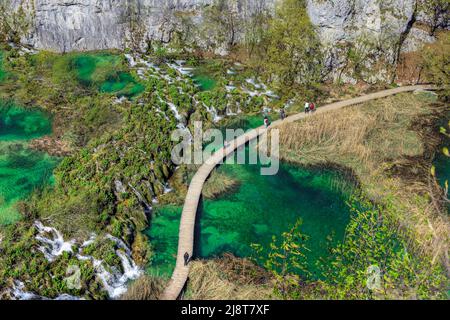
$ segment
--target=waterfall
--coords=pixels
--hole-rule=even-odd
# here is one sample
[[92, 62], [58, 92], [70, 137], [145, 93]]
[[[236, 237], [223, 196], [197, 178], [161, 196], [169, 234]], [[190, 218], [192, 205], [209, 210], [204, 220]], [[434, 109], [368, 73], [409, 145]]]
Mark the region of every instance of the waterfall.
[[[23, 282], [17, 281], [15, 281], [12, 289], [10, 293], [13, 300], [51, 300], [45, 297], [29, 292], [24, 291], [25, 286]], [[62, 294], [52, 300], [82, 300], [80, 298], [66, 294]]]
[[[78, 248], [76, 256], [79, 261], [91, 261], [93, 265], [96, 277], [99, 279], [110, 298], [114, 299], [119, 297], [127, 291], [127, 283], [138, 278], [143, 272], [141, 268], [136, 265], [132, 258], [132, 252], [125, 242], [109, 234], [103, 238], [113, 242], [116, 246], [115, 253], [120, 258], [122, 271], [115, 266], [106, 265], [103, 261], [87, 255], [83, 255], [83, 249], [92, 244], [98, 239], [97, 235], [92, 234], [89, 239], [83, 242]], [[74, 249], [77, 245], [75, 240], [65, 241], [61, 233], [54, 228], [44, 226], [40, 221], [36, 221], [34, 225], [38, 232], [36, 238], [42, 245], [38, 247], [38, 250], [43, 253], [46, 259], [50, 262], [55, 261], [57, 257], [66, 252], [74, 253]], [[24, 290], [25, 286], [24, 282], [16, 281], [11, 291], [11, 295], [14, 299], [23, 300], [33, 300], [37, 299], [42, 300], [49, 299]], [[75, 300], [80, 298], [64, 294], [54, 299], [56, 300]]]
[[[40, 241], [43, 244], [37, 249], [42, 252], [48, 261], [50, 262], [54, 261], [57, 257], [61, 255], [65, 252], [72, 252], [72, 246], [76, 243], [73, 240], [65, 242], [61, 233], [54, 228], [49, 227], [45, 227], [41, 222], [37, 221], [34, 224], [39, 233], [36, 237], [36, 240]], [[44, 237], [47, 233], [50, 237]]]

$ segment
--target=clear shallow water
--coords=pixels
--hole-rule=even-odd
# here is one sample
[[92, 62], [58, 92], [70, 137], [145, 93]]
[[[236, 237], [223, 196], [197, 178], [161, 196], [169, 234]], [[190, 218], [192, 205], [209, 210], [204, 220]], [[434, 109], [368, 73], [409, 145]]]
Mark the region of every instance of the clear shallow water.
[[193, 78], [194, 83], [197, 84], [202, 91], [207, 91], [211, 90], [215, 88], [217, 84], [216, 80], [209, 76], [204, 74], [195, 74]]
[[[327, 255], [327, 236], [334, 234], [336, 240], [342, 239], [349, 220], [349, 210], [345, 203], [353, 189], [335, 171], [304, 168], [283, 164], [277, 176], [261, 176], [259, 165], [223, 165], [219, 170], [237, 179], [240, 183], [240, 187], [235, 193], [224, 196], [216, 200], [204, 200], [200, 215], [200, 223], [197, 228], [196, 257], [211, 258], [230, 252], [240, 257], [252, 256], [251, 243], [258, 243], [268, 247], [274, 235], [279, 236], [293, 226], [300, 217], [303, 221], [302, 232], [310, 236], [307, 253], [310, 271], [316, 270], [315, 264], [318, 259]], [[182, 207], [166, 206], [157, 209], [151, 225], [147, 232], [155, 253], [148, 272], [161, 275], [170, 275], [174, 266], [178, 240], [179, 223]]]
[[0, 141], [29, 140], [50, 134], [52, 130], [50, 117], [40, 110], [34, 109], [29, 110], [21, 108], [10, 102], [4, 102], [0, 101]]
[[51, 133], [51, 120], [49, 116], [38, 110], [27, 110], [10, 103], [0, 102], [0, 224], [10, 224], [20, 219], [20, 215], [15, 206], [18, 201], [26, 198], [31, 194], [33, 190], [47, 183], [51, 182], [52, 172], [58, 163], [58, 159], [50, 156], [47, 154], [29, 149], [27, 141], [36, 138], [46, 135]]
[[120, 57], [118, 56], [106, 53], [100, 53], [98, 54], [81, 54], [74, 57], [72, 61], [72, 66], [76, 73], [78, 80], [84, 85], [89, 86], [93, 85], [98, 87], [101, 92], [112, 93], [119, 95], [117, 96], [133, 97], [144, 91], [144, 86], [134, 79], [132, 75], [126, 72], [117, 71], [115, 70], [120, 64]]
[[215, 77], [214, 76], [214, 68], [211, 68], [211, 65], [207, 64], [202, 64], [199, 66], [194, 67], [193, 76], [192, 78], [195, 84], [198, 85], [201, 91], [206, 91], [213, 90], [217, 85], [217, 81]]
[[[264, 124], [264, 116], [262, 115], [255, 114], [253, 115], [240, 115], [227, 119], [223, 120], [220, 124], [222, 131], [224, 131], [225, 133], [226, 128], [231, 129], [242, 129], [245, 131], [252, 129], [258, 128]], [[269, 117], [272, 118], [274, 117]]]

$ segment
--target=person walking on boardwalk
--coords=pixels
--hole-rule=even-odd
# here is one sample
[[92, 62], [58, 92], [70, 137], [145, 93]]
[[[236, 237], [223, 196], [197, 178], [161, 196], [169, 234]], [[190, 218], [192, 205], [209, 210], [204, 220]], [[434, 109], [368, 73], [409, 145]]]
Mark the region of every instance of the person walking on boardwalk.
[[188, 252], [187, 251], [184, 255], [184, 266], [188, 266], [189, 263], [191, 259], [190, 260], [190, 256]]
[[270, 125], [270, 122], [268, 117], [266, 115], [264, 118], [264, 124], [267, 129]]
[[310, 104], [307, 102], [306, 102], [304, 107], [305, 113], [306, 114], [308, 114], [310, 110]]
[[280, 117], [282, 121], [286, 118], [286, 115], [284, 107], [280, 109]]

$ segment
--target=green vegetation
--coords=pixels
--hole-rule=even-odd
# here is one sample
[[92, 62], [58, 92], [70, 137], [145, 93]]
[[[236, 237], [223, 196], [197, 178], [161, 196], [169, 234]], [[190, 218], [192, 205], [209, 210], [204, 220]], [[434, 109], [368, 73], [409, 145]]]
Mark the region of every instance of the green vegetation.
[[26, 12], [33, 8], [34, 4], [30, 3], [20, 3], [18, 7], [12, 7], [11, 0], [3, 0], [0, 4], [0, 43], [5, 43], [9, 42], [18, 43], [20, 42], [21, 37], [27, 34], [31, 27], [33, 22], [34, 14], [29, 15]]
[[[307, 237], [300, 232], [298, 223], [288, 232], [283, 233], [281, 244], [274, 240], [270, 246], [271, 250], [265, 261], [265, 266], [274, 276], [275, 281], [274, 290], [276, 295], [284, 299], [357, 299], [361, 300], [372, 299], [445, 299], [447, 280], [445, 272], [440, 264], [435, 264], [431, 258], [426, 257], [409, 250], [410, 244], [405, 239], [409, 237], [400, 231], [398, 223], [392, 220], [393, 214], [390, 210], [396, 210], [394, 206], [384, 206], [376, 205], [362, 197], [352, 198], [349, 204], [352, 210], [352, 218], [346, 229], [344, 242], [330, 248], [331, 256], [320, 263], [323, 273], [320, 281], [311, 280], [305, 272], [307, 252]], [[259, 254], [262, 250], [261, 246], [255, 246]]]
[[262, 261], [265, 269], [271, 272], [276, 282], [275, 289], [275, 294], [280, 296], [285, 299], [290, 298], [298, 299], [302, 297], [293, 293], [293, 288], [297, 288], [300, 284], [301, 275], [306, 278], [309, 273], [307, 261], [307, 253], [309, 250], [305, 244], [308, 240], [308, 237], [300, 232], [300, 227], [303, 222], [299, 219], [290, 230], [281, 234], [281, 240], [279, 241], [276, 236], [273, 236], [269, 251], [266, 258], [263, 256], [264, 252], [264, 247], [259, 244], [251, 244], [257, 256], [259, 257], [255, 259], [258, 263]]
[[305, 1], [291, 0], [284, 0], [277, 9], [277, 13], [274, 19], [270, 21], [268, 30], [262, 42], [264, 49], [264, 57], [259, 57], [266, 70], [270, 77], [273, 77], [277, 86], [281, 92], [293, 93], [297, 90], [304, 88], [305, 83], [309, 88], [321, 80], [321, 67], [323, 59], [321, 58], [320, 43], [306, 11]]
[[437, 42], [432, 44], [425, 47], [423, 51], [423, 64], [425, 68], [426, 78], [431, 82], [444, 89], [443, 92], [447, 100], [450, 99], [450, 58], [448, 53], [450, 49], [450, 32], [446, 32], [439, 35]]
[[[393, 217], [397, 215], [395, 204], [377, 205], [359, 198], [357, 202], [353, 200], [349, 203], [353, 212], [353, 217], [346, 231], [346, 237], [344, 243], [332, 251], [335, 257], [330, 264], [324, 263], [325, 270], [330, 266], [325, 272], [326, 277], [332, 284], [326, 296], [337, 299], [446, 299], [446, 292], [447, 280], [443, 266], [433, 261], [430, 257], [414, 251], [409, 240], [411, 235], [404, 232]], [[379, 269], [380, 275], [379, 283], [372, 277], [370, 266]]]
[[[74, 253], [65, 252], [50, 263], [37, 248], [42, 245], [36, 238], [37, 232], [35, 227], [28, 221], [21, 221], [12, 226], [4, 227], [1, 230], [2, 241], [0, 245], [0, 285], [2, 289], [11, 286], [14, 281], [22, 281], [25, 285], [27, 291], [49, 298], [55, 298], [64, 293], [88, 299], [107, 299], [108, 297], [99, 278], [95, 276], [95, 267], [90, 259], [80, 260], [75, 256], [81, 246], [74, 244], [72, 248]], [[92, 254], [105, 261], [107, 269], [112, 267], [120, 269], [117, 256], [114, 252], [115, 246], [110, 240], [97, 241], [81, 251], [83, 255]], [[70, 266], [77, 266], [80, 271], [81, 288], [77, 289], [68, 286], [67, 277], [71, 275], [67, 273]], [[0, 290], [0, 298], [5, 299], [11, 298], [6, 291]], [[29, 216], [30, 220], [37, 217]]]
[[7, 74], [3, 68], [3, 59], [4, 59], [3, 55], [4, 55], [2, 51], [0, 49], [0, 83], [6, 78]]

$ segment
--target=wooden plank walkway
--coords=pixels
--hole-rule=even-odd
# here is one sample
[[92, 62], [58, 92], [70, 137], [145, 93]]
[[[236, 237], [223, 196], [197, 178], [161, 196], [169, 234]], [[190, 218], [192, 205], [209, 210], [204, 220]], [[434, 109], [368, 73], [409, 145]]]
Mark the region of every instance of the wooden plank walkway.
[[[187, 194], [181, 217], [179, 233], [179, 241], [176, 265], [172, 276], [165, 290], [160, 298], [162, 300], [176, 300], [180, 295], [187, 281], [190, 269], [190, 264], [185, 261], [186, 252], [190, 259], [193, 255], [194, 241], [194, 232], [197, 212], [204, 184], [215, 167], [221, 164], [222, 160], [234, 152], [238, 147], [243, 146], [248, 142], [253, 140], [268, 130], [263, 126], [250, 131], [231, 142], [226, 147], [222, 148], [213, 154], [198, 170], [191, 181]], [[419, 90], [433, 90], [434, 86], [424, 85], [417, 85], [394, 88], [331, 104], [318, 108], [315, 114], [327, 112], [349, 106], [363, 103], [368, 101], [382, 98], [401, 93]], [[304, 113], [300, 113], [287, 117], [283, 122], [279, 120], [272, 123], [269, 129], [279, 126], [282, 123], [294, 122], [309, 116]]]

